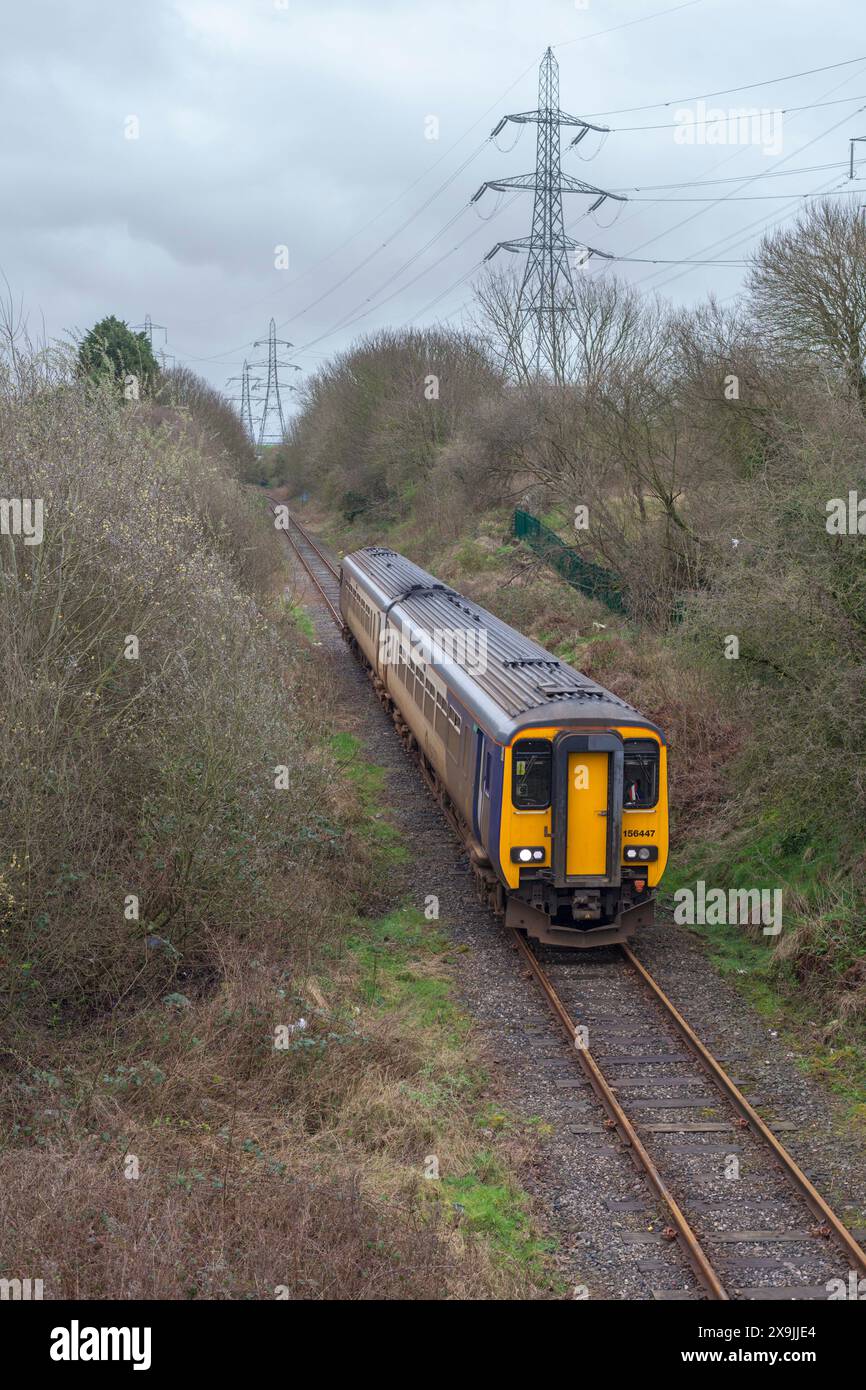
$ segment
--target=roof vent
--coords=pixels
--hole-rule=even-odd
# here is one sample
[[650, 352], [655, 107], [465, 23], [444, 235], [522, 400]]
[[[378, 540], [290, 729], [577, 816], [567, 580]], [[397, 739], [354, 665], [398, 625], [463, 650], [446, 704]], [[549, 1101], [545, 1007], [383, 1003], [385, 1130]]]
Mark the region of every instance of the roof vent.
[[[605, 691], [575, 686], [571, 687], [559, 688], [537, 685], [536, 688], [547, 700], [589, 699], [602, 700], [611, 699]], [[612, 700], [612, 704], [620, 702]]]
[[516, 658], [503, 661], [503, 665], [508, 668], [516, 668], [537, 667], [546, 668], [552, 672], [561, 668], [561, 663], [557, 660], [550, 658]]

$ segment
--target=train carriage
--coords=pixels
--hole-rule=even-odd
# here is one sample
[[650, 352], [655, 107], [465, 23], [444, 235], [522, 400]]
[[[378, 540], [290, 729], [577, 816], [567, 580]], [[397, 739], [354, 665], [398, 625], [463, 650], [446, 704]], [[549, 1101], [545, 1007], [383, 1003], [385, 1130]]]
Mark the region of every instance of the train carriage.
[[667, 761], [663, 732], [629, 705], [396, 552], [370, 546], [342, 559], [340, 606], [345, 627], [406, 741], [416, 750], [427, 778], [466, 843], [473, 867], [493, 906], [505, 914], [506, 922], [540, 941], [588, 948], [622, 940], [653, 919], [655, 889], [664, 870], [668, 847]]

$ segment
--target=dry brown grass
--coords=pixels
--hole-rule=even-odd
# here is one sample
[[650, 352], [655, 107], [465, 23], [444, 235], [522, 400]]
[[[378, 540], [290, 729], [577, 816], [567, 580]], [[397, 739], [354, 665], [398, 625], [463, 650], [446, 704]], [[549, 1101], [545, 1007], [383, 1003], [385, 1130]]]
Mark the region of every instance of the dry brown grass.
[[47, 1295], [78, 1299], [302, 1298], [307, 1299], [436, 1299], [444, 1297], [461, 1276], [471, 1278], [472, 1255], [455, 1256], [435, 1223], [407, 1202], [402, 1209], [364, 1197], [360, 1185], [349, 1180], [316, 1183], [257, 1172], [234, 1175], [225, 1191], [210, 1182], [178, 1172], [173, 1185], [159, 1170], [145, 1170], [136, 1183], [119, 1178], [117, 1156], [104, 1154], [96, 1141], [71, 1150], [65, 1146], [33, 1157], [20, 1151], [5, 1161], [0, 1210], [5, 1232], [3, 1253], [6, 1268], [38, 1271]]
[[[274, 1297], [277, 1285], [288, 1285], [291, 1297], [475, 1297], [532, 1291], [524, 1273], [497, 1265], [486, 1247], [465, 1234], [449, 1205], [441, 1206], [421, 1176], [423, 1156], [435, 1150], [445, 1172], [462, 1171], [480, 1142], [468, 1126], [470, 1106], [458, 1104], [446, 1119], [419, 1104], [414, 1093], [429, 1081], [429, 1056], [404, 1019], [346, 1007], [357, 979], [352, 959], [346, 958], [324, 994], [320, 985], [273, 958], [269, 966], [238, 951], [211, 993], [183, 1008], [138, 1013], [121, 1027], [75, 1037], [71, 1063], [62, 1064], [51, 1038], [27, 1057], [6, 1055], [6, 1100], [12, 1110], [7, 1136], [16, 1135], [0, 1158], [1, 1265], [10, 1276], [28, 1270], [45, 1281], [47, 1297], [117, 1298]], [[274, 1027], [304, 1017], [309, 1021], [298, 1050], [274, 1050]], [[445, 1052], [436, 1063], [444, 1071], [451, 1061]], [[138, 1177], [127, 1176], [133, 1158]]]

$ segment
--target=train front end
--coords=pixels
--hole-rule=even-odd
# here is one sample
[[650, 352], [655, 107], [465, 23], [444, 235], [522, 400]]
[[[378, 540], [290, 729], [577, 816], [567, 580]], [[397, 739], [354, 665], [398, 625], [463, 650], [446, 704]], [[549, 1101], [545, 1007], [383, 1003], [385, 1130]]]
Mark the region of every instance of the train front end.
[[666, 865], [668, 847], [667, 751], [662, 735], [652, 726], [623, 727], [546, 727], [523, 729], [503, 751], [502, 823], [500, 829], [500, 867], [509, 889], [506, 922], [540, 941], [573, 947], [594, 947], [621, 941], [653, 921], [655, 891]]

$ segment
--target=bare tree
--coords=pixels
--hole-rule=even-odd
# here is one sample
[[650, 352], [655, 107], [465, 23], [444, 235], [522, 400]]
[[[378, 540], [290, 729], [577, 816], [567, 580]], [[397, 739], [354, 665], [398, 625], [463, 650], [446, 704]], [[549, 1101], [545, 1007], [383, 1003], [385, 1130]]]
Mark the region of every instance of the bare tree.
[[857, 204], [825, 199], [809, 207], [792, 226], [765, 237], [755, 253], [748, 281], [754, 312], [769, 332], [787, 349], [815, 354], [835, 364], [866, 411], [866, 224]]
[[513, 264], [504, 269], [491, 270], [473, 286], [476, 302], [475, 312], [471, 316], [474, 329], [486, 346], [491, 357], [503, 372], [510, 371], [520, 383], [529, 380], [531, 373], [531, 363], [520, 321], [520, 293], [522, 276]]
[[663, 374], [668, 349], [667, 312], [660, 299], [646, 296], [614, 275], [600, 274], [592, 278], [586, 273], [575, 276], [575, 310], [571, 318], [571, 361], [574, 378], [588, 387], [609, 388], [614, 376], [625, 379], [639, 367], [642, 372]]
[[300, 394], [301, 409], [282, 453], [287, 473], [295, 480], [305, 477], [320, 483], [322, 494], [351, 520], [376, 508], [381, 519], [394, 518], [434, 466], [443, 447], [454, 437], [462, 421], [485, 394], [498, 392], [502, 378], [481, 344], [470, 333], [435, 327], [425, 329], [383, 330], [363, 338], [308, 379]]
[[[640, 364], [643, 370], [660, 369], [666, 350], [666, 311], [660, 300], [643, 296], [621, 279], [604, 273], [593, 276], [587, 271], [574, 274], [574, 302], [567, 309], [556, 313], [557, 359], [562, 365], [562, 382], [580, 383], [585, 389], [602, 386], [616, 374], [621, 376]], [[532, 340], [520, 308], [521, 275], [513, 266], [490, 273], [474, 286], [477, 305], [473, 323], [493, 358], [521, 384], [533, 378], [531, 351]]]

